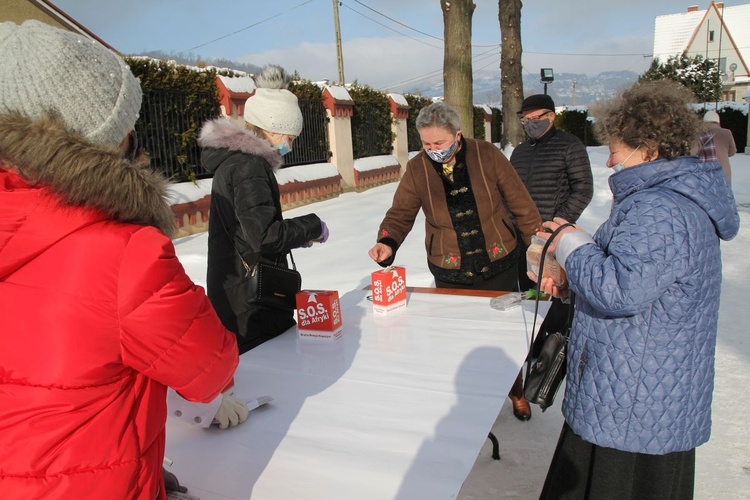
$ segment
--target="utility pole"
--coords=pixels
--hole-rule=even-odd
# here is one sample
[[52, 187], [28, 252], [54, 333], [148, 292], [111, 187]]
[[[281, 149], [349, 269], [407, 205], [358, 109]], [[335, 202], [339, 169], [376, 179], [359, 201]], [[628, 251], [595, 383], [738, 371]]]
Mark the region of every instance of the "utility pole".
[[576, 102], [576, 80], [574, 79], [572, 83], [572, 105], [575, 106]]
[[341, 34], [339, 18], [339, 0], [333, 0], [333, 5], [334, 19], [338, 66], [338, 71], [339, 85], [345, 85], [342, 44], [341, 41]]

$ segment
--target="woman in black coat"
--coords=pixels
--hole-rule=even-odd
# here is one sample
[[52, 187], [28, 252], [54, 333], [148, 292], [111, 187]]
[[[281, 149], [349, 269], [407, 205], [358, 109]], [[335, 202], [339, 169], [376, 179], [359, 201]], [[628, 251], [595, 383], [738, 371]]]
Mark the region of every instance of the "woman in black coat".
[[207, 293], [225, 327], [237, 335], [240, 352], [245, 352], [282, 333], [294, 325], [293, 311], [265, 307], [250, 303], [246, 271], [241, 260], [251, 267], [261, 260], [288, 268], [287, 255], [291, 249], [310, 246], [313, 241], [325, 242], [329, 236], [327, 226], [314, 214], [288, 219], [282, 217], [279, 188], [274, 173], [282, 165], [282, 156], [291, 150], [292, 143], [302, 130], [302, 117], [295, 95], [285, 89], [290, 79], [279, 66], [269, 66], [257, 77], [257, 90], [246, 102], [244, 111], [245, 127], [241, 128], [223, 117], [205, 123], [198, 139], [202, 149], [201, 163], [213, 176], [209, 223]]

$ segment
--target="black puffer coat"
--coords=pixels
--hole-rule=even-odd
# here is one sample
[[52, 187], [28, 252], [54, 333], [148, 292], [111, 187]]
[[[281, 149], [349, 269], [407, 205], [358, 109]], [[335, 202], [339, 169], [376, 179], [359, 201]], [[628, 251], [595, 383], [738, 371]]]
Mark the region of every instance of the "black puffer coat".
[[321, 235], [321, 220], [314, 214], [283, 220], [278, 185], [273, 171], [281, 166], [281, 158], [277, 151], [253, 132], [240, 128], [223, 118], [207, 122], [202, 128], [198, 143], [203, 148], [201, 159], [203, 167], [214, 174], [212, 188], [209, 222], [207, 293], [225, 327], [238, 335], [240, 351], [244, 352], [281, 333], [294, 325], [293, 313], [249, 304], [249, 300], [244, 268], [237, 252], [241, 253], [244, 260], [251, 267], [261, 259], [287, 267], [286, 253]]
[[553, 126], [540, 140], [527, 140], [515, 148], [511, 156], [510, 160], [537, 206], [543, 221], [551, 220], [555, 217], [561, 217], [574, 223], [591, 201], [593, 194], [593, 180], [589, 158], [584, 145], [579, 139], [571, 134], [558, 130]]

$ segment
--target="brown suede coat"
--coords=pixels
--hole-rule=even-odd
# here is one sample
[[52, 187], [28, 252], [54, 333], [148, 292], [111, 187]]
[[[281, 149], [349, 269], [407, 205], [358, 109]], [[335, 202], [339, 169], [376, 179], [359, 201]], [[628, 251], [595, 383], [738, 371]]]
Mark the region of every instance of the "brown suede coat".
[[[506, 206], [521, 231], [524, 240], [528, 245], [532, 235], [541, 227], [541, 220], [538, 210], [520, 178], [506, 157], [490, 142], [466, 138], [466, 162], [490, 262], [504, 258], [516, 248], [517, 242], [512, 220]], [[392, 204], [379, 228], [378, 241], [388, 238], [393, 240], [400, 246], [412, 228], [418, 212], [422, 209], [426, 218], [425, 243], [428, 261], [435, 266], [445, 269], [460, 269], [460, 254], [457, 235], [449, 213], [443, 182], [425, 153], [421, 152], [408, 162], [405, 173], [396, 191]]]

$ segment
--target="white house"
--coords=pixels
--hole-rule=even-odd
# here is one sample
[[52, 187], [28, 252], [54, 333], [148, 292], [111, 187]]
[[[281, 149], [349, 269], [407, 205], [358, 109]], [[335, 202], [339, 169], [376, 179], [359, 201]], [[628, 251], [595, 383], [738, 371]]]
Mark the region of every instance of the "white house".
[[665, 63], [670, 56], [685, 54], [692, 57], [698, 55], [717, 62], [723, 78], [723, 101], [741, 101], [750, 86], [750, 4], [727, 7], [721, 2], [711, 1], [707, 9], [701, 11], [697, 5], [688, 6], [686, 12], [659, 16], [655, 18], [653, 57]]

